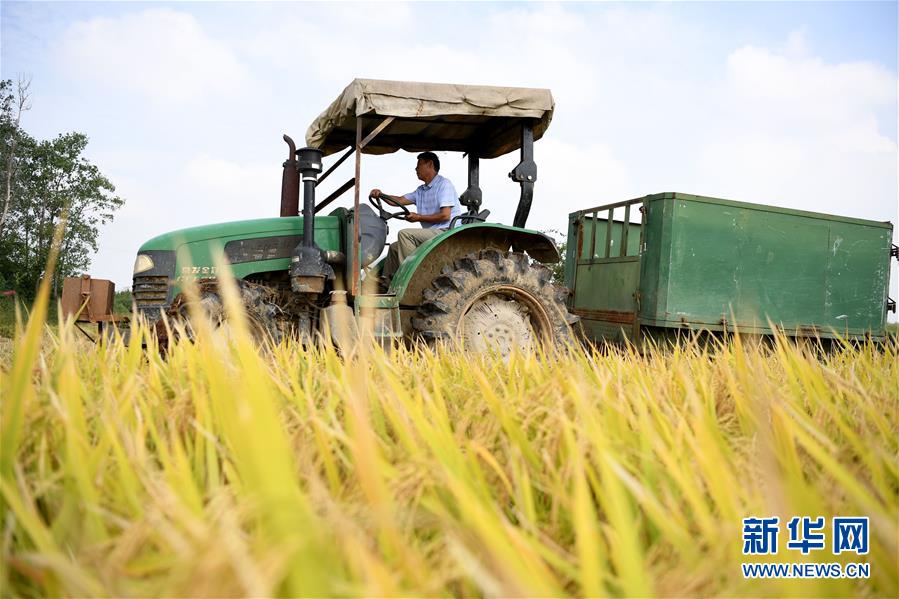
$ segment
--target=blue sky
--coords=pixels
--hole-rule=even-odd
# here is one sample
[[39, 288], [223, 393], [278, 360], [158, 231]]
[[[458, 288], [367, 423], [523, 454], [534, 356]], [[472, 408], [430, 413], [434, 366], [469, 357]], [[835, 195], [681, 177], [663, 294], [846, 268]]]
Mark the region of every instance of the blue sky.
[[[23, 3], [0, 3], [0, 75], [15, 79], [20, 72], [32, 75], [33, 109], [23, 117], [24, 127], [39, 138], [77, 129], [91, 137], [88, 155], [112, 180], [127, 203], [114, 223], [104, 229], [92, 272], [127, 287], [134, 255], [141, 241], [168, 230], [205, 223], [277, 215], [284, 132], [300, 140], [310, 122], [355, 77], [543, 87], [552, 89], [557, 107], [551, 128], [535, 149], [539, 175], [530, 227], [563, 229], [568, 211], [661, 191], [680, 191], [897, 222], [897, 6], [895, 2], [487, 3]], [[507, 155], [481, 167], [485, 202], [499, 221], [511, 221], [518, 193], [504, 176], [518, 160]], [[363, 185], [400, 193], [413, 189], [412, 156], [400, 153], [364, 162]], [[446, 155], [443, 169], [461, 191], [465, 177], [462, 157]]]

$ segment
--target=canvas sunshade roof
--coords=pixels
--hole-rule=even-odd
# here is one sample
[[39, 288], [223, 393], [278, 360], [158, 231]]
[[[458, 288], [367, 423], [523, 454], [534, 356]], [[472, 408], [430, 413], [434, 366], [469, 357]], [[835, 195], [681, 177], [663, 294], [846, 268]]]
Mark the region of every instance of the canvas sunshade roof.
[[548, 128], [555, 104], [549, 89], [406, 82], [365, 79], [355, 79], [342, 93], [310, 126], [306, 134], [307, 145], [321, 149], [327, 156], [355, 144], [357, 118], [363, 117], [363, 137], [389, 115], [397, 118], [364, 148], [363, 153], [384, 154], [401, 149], [413, 152], [436, 150], [470, 152], [484, 158], [493, 158], [520, 148], [522, 119], [535, 119], [534, 140], [539, 139]]

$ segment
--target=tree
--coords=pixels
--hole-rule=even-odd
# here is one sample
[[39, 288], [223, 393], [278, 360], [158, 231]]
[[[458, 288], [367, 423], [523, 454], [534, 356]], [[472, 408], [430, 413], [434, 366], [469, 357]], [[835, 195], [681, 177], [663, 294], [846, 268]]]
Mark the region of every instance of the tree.
[[2, 236], [4, 225], [7, 219], [12, 198], [12, 182], [17, 167], [16, 158], [20, 137], [19, 133], [22, 113], [30, 109], [30, 79], [19, 77], [16, 94], [11, 93], [12, 81], [6, 80], [0, 81], [0, 109], [2, 113], [0, 125], [0, 131], [4, 144], [4, 153], [5, 183], [3, 207], [0, 217], [0, 236]]
[[28, 96], [29, 81], [20, 76], [17, 93], [13, 93], [12, 80], [0, 80], [0, 145], [0, 165], [3, 169], [3, 184], [2, 211], [0, 211], [0, 291], [11, 286], [15, 287], [11, 270], [15, 264], [13, 257], [12, 236], [4, 234], [11, 216], [10, 207], [15, 208], [14, 199], [22, 196], [18, 189], [18, 180], [16, 176], [19, 164], [17, 158], [21, 150], [21, 144], [31, 141], [20, 127], [22, 113], [30, 107]]
[[[2, 165], [9, 198], [0, 234], [0, 282], [15, 289], [26, 298], [31, 298], [43, 276], [52, 276], [54, 295], [58, 295], [63, 277], [79, 274], [89, 267], [91, 255], [96, 252], [100, 226], [112, 220], [115, 212], [125, 202], [114, 194], [115, 186], [82, 155], [89, 140], [84, 134], [75, 132], [62, 134], [51, 140], [37, 141], [22, 129], [19, 122], [23, 105], [21, 84], [17, 100], [9, 101], [11, 82], [6, 80], [3, 84], [2, 122], [3, 148]], [[65, 228], [60, 245], [57, 266], [54, 273], [44, 272], [51, 249], [54, 229], [63, 221]]]
[[[554, 284], [564, 286], [564, 273], [565, 257], [567, 249], [567, 240], [564, 234], [560, 231], [556, 229], [549, 229], [541, 231], [554, 240], [558, 248], [562, 258], [559, 262], [549, 265], [553, 275], [552, 279]], [[561, 243], [558, 239], [562, 239]]]

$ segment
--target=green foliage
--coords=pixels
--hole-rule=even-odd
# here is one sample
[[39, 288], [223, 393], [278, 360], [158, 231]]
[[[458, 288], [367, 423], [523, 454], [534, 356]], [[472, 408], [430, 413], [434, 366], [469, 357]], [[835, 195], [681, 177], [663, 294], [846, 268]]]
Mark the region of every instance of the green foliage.
[[0, 158], [4, 195], [9, 201], [0, 230], [0, 285], [14, 289], [26, 300], [33, 298], [38, 284], [46, 274], [44, 270], [50, 254], [54, 229], [65, 220], [65, 231], [60, 244], [57, 268], [51, 273], [53, 297], [58, 295], [64, 277], [82, 273], [89, 268], [92, 256], [98, 249], [99, 227], [112, 220], [115, 212], [125, 202], [114, 194], [116, 187], [83, 154], [89, 140], [84, 134], [75, 132], [61, 134], [51, 140], [36, 140], [18, 125], [23, 104], [17, 104], [10, 80], [0, 82], [0, 110], [0, 131], [3, 141]]
[[113, 313], [119, 315], [124, 315], [126, 316], [131, 315], [133, 298], [130, 290], [126, 289], [127, 290], [116, 291], [113, 304]]
[[564, 286], [564, 272], [565, 256], [567, 249], [567, 238], [561, 231], [554, 229], [541, 231], [552, 238], [556, 244], [559, 251], [562, 257], [560, 261], [552, 265], [548, 265], [553, 274], [553, 283], [560, 286]]
[[16, 301], [14, 297], [0, 296], [0, 338], [12, 338], [15, 330], [15, 311]]
[[[33, 308], [33, 305], [22, 302], [20, 297], [13, 296], [0, 296], [0, 340], [8, 340], [13, 338], [15, 334], [16, 316], [16, 309], [17, 307], [22, 318], [27, 320]], [[58, 326], [58, 304], [52, 301], [47, 308], [47, 322], [50, 329], [55, 331]], [[2, 359], [2, 352], [0, 352], [0, 359]]]

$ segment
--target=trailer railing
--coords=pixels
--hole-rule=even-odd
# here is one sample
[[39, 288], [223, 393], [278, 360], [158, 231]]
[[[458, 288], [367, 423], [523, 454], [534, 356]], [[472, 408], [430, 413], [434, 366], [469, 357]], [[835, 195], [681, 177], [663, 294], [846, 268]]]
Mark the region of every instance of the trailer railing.
[[[571, 310], [585, 319], [600, 321], [615, 326], [626, 325], [633, 339], [638, 338], [639, 332], [640, 291], [639, 286], [646, 216], [643, 197], [584, 209], [573, 214], [576, 230], [576, 244], [572, 282]], [[619, 299], [621, 309], [596, 311], [587, 308], [595, 303], [587, 294], [604, 292], [594, 289], [594, 285], [578, 285], [578, 276], [587, 276], [595, 282], [609, 268], [625, 268], [634, 274], [627, 279], [635, 282], [634, 289], [621, 289], [616, 292], [625, 295]], [[633, 223], [638, 214], [640, 219]], [[625, 263], [633, 263], [629, 268]], [[594, 273], [594, 269], [604, 269]]]
[[[590, 245], [590, 254], [585, 259], [582, 246], [578, 248], [577, 258], [579, 264], [587, 264], [600, 262], [613, 261], [623, 258], [631, 259], [639, 256], [642, 245], [642, 230], [645, 218], [643, 206], [645, 198], [638, 198], [585, 209], [575, 213], [579, 225], [578, 236], [579, 243], [583, 242], [585, 232], [583, 228], [584, 222], [588, 217], [591, 222]], [[640, 243], [635, 247], [629, 249], [629, 244], [632, 226], [637, 226], [641, 232]], [[616, 224], [620, 224], [621, 232], [618, 247], [614, 248]], [[635, 211], [633, 207], [639, 205], [640, 222], [632, 222], [632, 216]], [[603, 245], [599, 248], [601, 253], [597, 255], [597, 241], [601, 236]], [[616, 220], [616, 212], [619, 208], [623, 211], [621, 220]], [[599, 223], [604, 223], [605, 229], [604, 234], [600, 236]]]

